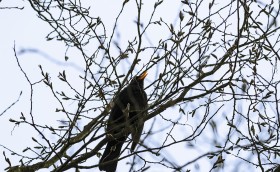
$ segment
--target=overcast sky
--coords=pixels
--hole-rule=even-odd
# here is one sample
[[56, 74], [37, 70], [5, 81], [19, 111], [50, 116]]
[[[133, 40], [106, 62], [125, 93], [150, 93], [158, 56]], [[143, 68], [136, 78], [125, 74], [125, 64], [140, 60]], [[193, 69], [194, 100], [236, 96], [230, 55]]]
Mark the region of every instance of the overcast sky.
[[[57, 81], [58, 73], [64, 70], [76, 77], [70, 78], [74, 80], [78, 78], [77, 73], [83, 73], [84, 66], [83, 62], [79, 59], [79, 54], [73, 50], [69, 51], [69, 61], [64, 61], [66, 48], [62, 42], [52, 41], [46, 41], [46, 36], [51, 30], [48, 24], [40, 20], [29, 6], [28, 2], [24, 1], [14, 2], [6, 0], [0, 3], [0, 7], [7, 6], [15, 6], [24, 7], [24, 10], [10, 9], [0, 10], [0, 18], [1, 24], [0, 31], [0, 76], [1, 80], [0, 95], [0, 114], [14, 102], [18, 99], [22, 90], [23, 92], [18, 102], [10, 109], [0, 117], [2, 130], [0, 144], [19, 153], [25, 148], [34, 144], [31, 137], [40, 137], [34, 131], [34, 129], [26, 126], [22, 126], [18, 127], [9, 121], [10, 118], [14, 119], [18, 119], [21, 112], [28, 113], [29, 109], [30, 88], [23, 74], [17, 64], [13, 48], [15, 46], [20, 63], [32, 82], [38, 81], [42, 78], [38, 65], [42, 65], [43, 69], [50, 73], [53, 81]], [[49, 93], [49, 89], [42, 84], [35, 87], [34, 102], [34, 112], [36, 112], [35, 120], [40, 124], [51, 123], [57, 123], [57, 119], [63, 119], [63, 116], [53, 116], [54, 112], [57, 106], [54, 102], [53, 98]], [[93, 16], [99, 16], [106, 26], [107, 31], [109, 36], [116, 16], [121, 8], [122, 2], [111, 1], [107, 0], [93, 1], [94, 3], [91, 8], [91, 12]], [[135, 3], [129, 3], [120, 20], [117, 29], [119, 33], [119, 40], [125, 42], [135, 36], [135, 25], [134, 21], [136, 18]], [[177, 24], [179, 11], [182, 7], [179, 1], [168, 0], [164, 3], [154, 18], [162, 17], [167, 22]], [[154, 32], [149, 32], [150, 34], [145, 41], [150, 44], [156, 44], [158, 40], [164, 37], [168, 37], [168, 33], [157, 32], [156, 26]], [[143, 1], [146, 7], [143, 13], [143, 21], [150, 15], [154, 2]], [[185, 147], [179, 147], [175, 150], [172, 150], [171, 154], [163, 151], [168, 156], [173, 156], [179, 159], [178, 156], [184, 159], [186, 155], [180, 155], [180, 149]], [[0, 156], [0, 172], [9, 165], [4, 161], [4, 156]], [[12, 163], [17, 163], [18, 159], [14, 160], [8, 151], [0, 147], [0, 154], [5, 151]], [[148, 82], [154, 79], [153, 72], [149, 72], [147, 79]], [[126, 161], [119, 162], [119, 169], [125, 166]], [[170, 108], [164, 113], [173, 113], [174, 109]], [[58, 85], [58, 89], [63, 89], [65, 85]], [[205, 152], [202, 145], [200, 152], [201, 154]], [[161, 172], [168, 171], [162, 167]], [[79, 87], [79, 82], [73, 84]], [[196, 153], [190, 151], [191, 156]], [[97, 159], [93, 159], [94, 163], [97, 163]], [[67, 107], [72, 107], [70, 102]], [[123, 72], [127, 72], [124, 66]], [[209, 165], [204, 168], [210, 169]], [[201, 11], [202, 16], [205, 11]], [[268, 72], [263, 67], [264, 72]], [[155, 140], [162, 138], [153, 138]]]

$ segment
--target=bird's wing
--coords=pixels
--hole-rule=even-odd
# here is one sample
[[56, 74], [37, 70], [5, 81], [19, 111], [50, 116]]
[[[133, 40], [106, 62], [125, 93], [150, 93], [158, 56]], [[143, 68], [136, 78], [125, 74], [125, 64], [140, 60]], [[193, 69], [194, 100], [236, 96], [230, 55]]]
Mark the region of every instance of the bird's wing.
[[140, 117], [135, 124], [135, 126], [134, 124], [131, 128], [132, 144], [130, 151], [131, 149], [131, 152], [133, 152], [139, 142], [141, 135], [142, 132], [144, 127], [144, 122], [142, 117]]

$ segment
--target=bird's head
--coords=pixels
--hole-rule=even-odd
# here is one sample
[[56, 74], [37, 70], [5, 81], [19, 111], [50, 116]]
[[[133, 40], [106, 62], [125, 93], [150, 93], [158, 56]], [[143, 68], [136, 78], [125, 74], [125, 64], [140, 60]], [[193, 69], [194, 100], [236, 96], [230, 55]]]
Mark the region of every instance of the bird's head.
[[136, 85], [141, 86], [139, 87], [143, 89], [144, 87], [144, 81], [145, 77], [149, 74], [147, 73], [149, 72], [145, 71], [143, 73], [138, 76], [135, 76], [132, 80], [130, 84], [131, 85]]

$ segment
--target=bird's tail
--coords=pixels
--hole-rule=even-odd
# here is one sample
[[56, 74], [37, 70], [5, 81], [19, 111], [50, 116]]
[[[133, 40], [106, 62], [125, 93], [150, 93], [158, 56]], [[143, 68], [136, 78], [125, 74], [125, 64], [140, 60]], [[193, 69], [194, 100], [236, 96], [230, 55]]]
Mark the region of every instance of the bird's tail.
[[[124, 143], [126, 138], [125, 137], [115, 140], [111, 140], [108, 142], [104, 152], [101, 158], [99, 163], [99, 167], [100, 171], [113, 172], [117, 171], [116, 170], [118, 161], [115, 159], [119, 158], [121, 151], [122, 146]], [[113, 162], [108, 162], [111, 161]], [[105, 163], [107, 164], [104, 164]]]

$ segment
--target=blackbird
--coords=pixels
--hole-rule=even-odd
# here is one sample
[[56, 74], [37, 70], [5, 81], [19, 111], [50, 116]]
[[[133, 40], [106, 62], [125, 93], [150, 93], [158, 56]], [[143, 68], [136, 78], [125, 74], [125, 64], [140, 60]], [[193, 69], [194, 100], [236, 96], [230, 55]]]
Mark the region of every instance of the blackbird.
[[146, 115], [145, 109], [147, 108], [147, 96], [144, 90], [144, 79], [147, 75], [147, 70], [140, 75], [135, 77], [134, 77], [127, 87], [122, 90], [115, 99], [113, 107], [112, 107], [108, 121], [106, 130], [108, 134], [107, 135], [109, 138], [104, 152], [100, 160], [99, 165], [99, 169], [102, 171], [111, 172], [115, 172], [117, 167], [118, 159], [121, 153], [122, 146], [127, 138], [129, 134], [131, 134], [132, 140], [131, 152], [133, 152], [135, 148], [139, 141], [144, 125], [144, 121], [143, 116]]

